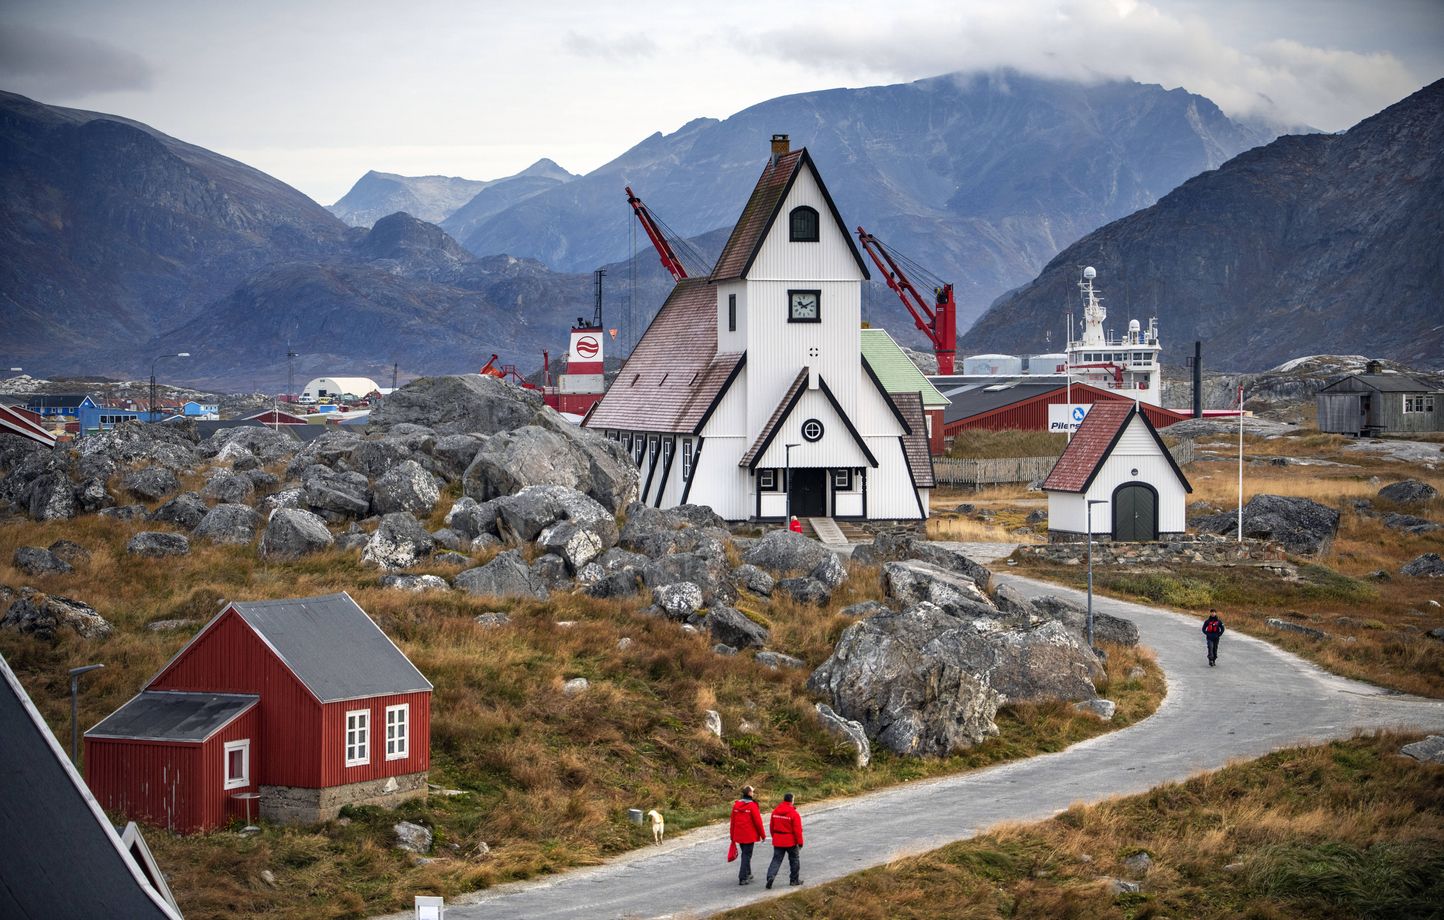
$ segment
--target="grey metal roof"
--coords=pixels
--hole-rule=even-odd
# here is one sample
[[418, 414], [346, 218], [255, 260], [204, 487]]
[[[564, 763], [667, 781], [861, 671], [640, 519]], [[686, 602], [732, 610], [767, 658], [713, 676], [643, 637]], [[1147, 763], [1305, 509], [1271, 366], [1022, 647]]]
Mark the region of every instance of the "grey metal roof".
[[431, 684], [348, 594], [342, 593], [308, 598], [234, 603], [230, 605], [263, 639], [322, 703], [380, 695], [432, 690]]
[[202, 742], [256, 704], [260, 698], [255, 695], [152, 691], [143, 691], [87, 732], [85, 736], [181, 742]]
[[63, 917], [93, 917], [179, 920], [180, 916], [145, 879], [80, 776], [75, 771], [6, 662], [0, 656], [0, 791], [0, 865], [4, 868], [0, 890], [0, 916], [22, 920]]
[[1321, 389], [1327, 390], [1348, 379], [1355, 379], [1380, 392], [1431, 392], [1430, 387], [1408, 376], [1397, 374], [1361, 374], [1347, 375], [1331, 382]]
[[939, 387], [950, 400], [950, 405], [944, 411], [944, 424], [954, 422], [1059, 389], [1063, 385], [1057, 382], [1008, 384], [995, 382], [971, 387], [962, 390], [944, 385]]

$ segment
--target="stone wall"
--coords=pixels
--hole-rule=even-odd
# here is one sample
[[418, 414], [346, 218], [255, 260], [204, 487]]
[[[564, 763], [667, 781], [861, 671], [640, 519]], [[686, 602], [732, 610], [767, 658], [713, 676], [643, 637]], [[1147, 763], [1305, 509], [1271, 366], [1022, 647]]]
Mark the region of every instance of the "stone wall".
[[[1242, 561], [1263, 562], [1283, 560], [1286, 554], [1277, 543], [1246, 538], [1241, 545], [1235, 539], [1211, 534], [1180, 535], [1156, 542], [1115, 542], [1095, 539], [1093, 547], [1094, 565], [1163, 565], [1181, 563], [1209, 565], [1232, 565]], [[1042, 545], [1024, 545], [1019, 548], [1019, 554], [1065, 564], [1085, 564], [1088, 557], [1087, 542], [1079, 538], [1076, 542], [1059, 542]]]
[[427, 796], [427, 771], [324, 788], [293, 787], [260, 785], [259, 811], [262, 818], [278, 823], [308, 824], [334, 819], [345, 805], [375, 805], [391, 809], [403, 801]]

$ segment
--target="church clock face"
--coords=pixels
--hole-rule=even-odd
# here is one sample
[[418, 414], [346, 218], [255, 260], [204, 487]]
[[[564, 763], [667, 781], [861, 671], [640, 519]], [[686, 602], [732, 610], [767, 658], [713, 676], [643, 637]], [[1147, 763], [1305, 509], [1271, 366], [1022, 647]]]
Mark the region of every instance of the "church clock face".
[[788, 292], [789, 304], [789, 311], [788, 318], [789, 322], [820, 322], [820, 291], [814, 290], [794, 290]]

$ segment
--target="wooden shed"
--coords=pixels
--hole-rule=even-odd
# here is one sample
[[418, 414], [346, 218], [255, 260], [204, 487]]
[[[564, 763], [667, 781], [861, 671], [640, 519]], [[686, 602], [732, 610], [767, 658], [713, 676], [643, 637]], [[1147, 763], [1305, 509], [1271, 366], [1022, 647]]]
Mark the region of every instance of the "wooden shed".
[[1355, 435], [1372, 436], [1388, 433], [1418, 433], [1444, 430], [1444, 393], [1408, 376], [1384, 371], [1380, 362], [1370, 361], [1364, 372], [1346, 375], [1321, 388], [1317, 396], [1317, 423], [1320, 431]]
[[259, 791], [258, 815], [272, 820], [306, 822], [329, 819], [347, 804], [389, 804], [425, 795], [429, 756], [430, 683], [346, 593], [309, 598], [227, 604], [146, 686], [145, 691], [86, 733], [86, 776], [105, 807], [183, 832], [210, 829], [245, 813], [235, 794]]
[[1193, 490], [1147, 415], [1133, 402], [1096, 401], [1043, 484], [1049, 503], [1049, 536], [1056, 541], [1084, 540], [1090, 532], [1119, 541], [1150, 541], [1184, 532], [1186, 525], [1186, 495]]

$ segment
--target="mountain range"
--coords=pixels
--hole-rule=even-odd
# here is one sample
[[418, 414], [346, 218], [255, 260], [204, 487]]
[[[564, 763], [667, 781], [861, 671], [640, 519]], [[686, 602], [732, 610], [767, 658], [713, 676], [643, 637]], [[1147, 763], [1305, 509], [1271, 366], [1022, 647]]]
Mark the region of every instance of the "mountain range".
[[[849, 226], [859, 224], [957, 289], [960, 321], [966, 328], [998, 294], [1030, 279], [1060, 248], [1090, 230], [1149, 205], [1187, 179], [1277, 135], [1279, 129], [1231, 120], [1206, 98], [1182, 90], [1125, 81], [1082, 84], [1001, 71], [982, 75], [953, 75], [888, 86], [808, 92], [764, 101], [723, 120], [699, 117], [670, 134], [654, 134], [615, 159], [580, 178], [556, 182], [500, 207], [478, 208], [492, 188], [440, 223], [476, 255], [503, 253], [534, 258], [557, 270], [583, 272], [628, 256], [630, 215], [622, 190], [629, 185], [683, 238], [731, 227], [761, 168], [772, 132], [790, 133], [792, 146], [808, 146]], [[911, 330], [900, 305], [888, 295], [880, 299], [879, 322]]]
[[1206, 365], [1225, 370], [1261, 370], [1302, 354], [1348, 351], [1436, 368], [1444, 364], [1444, 86], [1441, 79], [1340, 134], [1285, 136], [1187, 181], [1156, 204], [1083, 236], [1052, 259], [1037, 278], [1004, 296], [963, 337], [959, 350], [1020, 352], [1057, 350], [1042, 340], [1045, 328], [1061, 335], [1064, 307], [1079, 304], [1076, 283], [1082, 266], [1096, 266], [1112, 329], [1120, 331], [1128, 319], [1159, 315], [1166, 359], [1180, 363], [1196, 339], [1204, 342]]
[[577, 177], [545, 157], [516, 175], [494, 180], [474, 180], [456, 177], [436, 176], [411, 177], [369, 170], [340, 200], [326, 209], [351, 226], [369, 227], [383, 217], [400, 211], [424, 221], [439, 224], [456, 214], [460, 219], [445, 228], [456, 237], [463, 238], [468, 226], [525, 198]]

